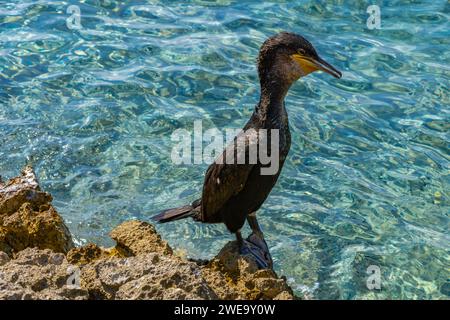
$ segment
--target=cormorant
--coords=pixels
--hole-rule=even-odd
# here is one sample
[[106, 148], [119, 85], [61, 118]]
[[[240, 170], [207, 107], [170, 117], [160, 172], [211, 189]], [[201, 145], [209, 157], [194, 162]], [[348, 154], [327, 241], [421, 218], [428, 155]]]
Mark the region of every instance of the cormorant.
[[[201, 199], [196, 200], [192, 204], [177, 208], [166, 210], [153, 217], [154, 220], [162, 223], [190, 217], [204, 223], [224, 223], [230, 232], [235, 233], [241, 253], [245, 251], [252, 253], [263, 267], [272, 267], [272, 259], [255, 215], [268, 196], [278, 178], [285, 160], [290, 148], [291, 140], [287, 113], [285, 108], [284, 99], [291, 85], [301, 77], [305, 76], [314, 71], [321, 70], [337, 78], [343, 76], [338, 70], [319, 57], [312, 44], [303, 37], [294, 33], [282, 32], [267, 39], [261, 47], [258, 59], [258, 73], [260, 81], [260, 99], [250, 119], [241, 132], [218, 159], [210, 165], [206, 172]], [[259, 154], [256, 163], [248, 163], [248, 152], [252, 143], [257, 143], [260, 148], [261, 140], [260, 134], [256, 140], [250, 134], [261, 129], [279, 129], [278, 150], [271, 150], [267, 152], [278, 152], [279, 156], [278, 170], [274, 175], [261, 175], [261, 168], [267, 166], [261, 162]], [[245, 146], [246, 160], [245, 164], [227, 163], [226, 150], [232, 148], [236, 154], [244, 150], [236, 148], [236, 139], [241, 137], [245, 134], [247, 139]], [[246, 242], [239, 231], [244, 224], [246, 219], [253, 232]], [[266, 143], [270, 150], [271, 144]], [[270, 141], [269, 130], [267, 136]]]

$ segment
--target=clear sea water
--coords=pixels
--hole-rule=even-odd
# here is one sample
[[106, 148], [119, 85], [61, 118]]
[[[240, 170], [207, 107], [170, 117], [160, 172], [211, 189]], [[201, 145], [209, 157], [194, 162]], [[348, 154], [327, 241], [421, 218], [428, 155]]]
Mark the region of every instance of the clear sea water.
[[[343, 79], [338, 80], [317, 72], [294, 85], [286, 100], [292, 133], [293, 144], [281, 178], [258, 215], [275, 261], [276, 272], [286, 275], [297, 294], [320, 299], [358, 299], [391, 298], [448, 299], [450, 294], [449, 178], [450, 82], [450, 3], [442, 0], [414, 1], [180, 1], [0, 1], [0, 173], [5, 178], [15, 176], [26, 163], [34, 165], [43, 188], [52, 193], [55, 205], [66, 221], [78, 244], [89, 242], [112, 245], [107, 233], [120, 222], [135, 218], [148, 221], [150, 216], [164, 208], [185, 204], [199, 196], [206, 164], [178, 166], [171, 163], [171, 133], [178, 128], [191, 129], [194, 120], [202, 119], [204, 128], [241, 128], [249, 118], [259, 94], [255, 65], [258, 48], [265, 38], [281, 30], [297, 32], [310, 40], [325, 59], [343, 71]], [[189, 221], [157, 226], [162, 235], [174, 247], [195, 258], [211, 258], [232, 237], [222, 225], [202, 225]], [[366, 9], [372, 3], [381, 7], [381, 30], [368, 30]], [[368, 265], [379, 266], [381, 273], [381, 290], [369, 290], [366, 285]], [[70, 4], [80, 7], [82, 29], [69, 29], [66, 23]]]

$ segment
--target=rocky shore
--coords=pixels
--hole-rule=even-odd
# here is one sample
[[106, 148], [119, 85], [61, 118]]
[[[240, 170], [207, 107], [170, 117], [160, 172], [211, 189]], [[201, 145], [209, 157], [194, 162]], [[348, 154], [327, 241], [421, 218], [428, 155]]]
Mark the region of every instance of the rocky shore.
[[51, 204], [52, 196], [41, 189], [31, 167], [25, 167], [20, 176], [6, 182], [0, 181], [0, 299], [261, 299], [296, 299], [287, 283], [285, 278], [279, 277], [271, 270], [259, 270], [257, 264], [249, 257], [243, 257], [238, 254], [235, 242], [230, 242], [210, 261], [191, 261], [176, 255], [170, 246], [163, 240], [151, 224], [140, 221], [126, 221], [110, 232], [110, 237], [117, 242], [113, 248], [103, 248], [93, 244], [88, 244], [82, 247], [75, 247], [70, 233], [63, 220]]

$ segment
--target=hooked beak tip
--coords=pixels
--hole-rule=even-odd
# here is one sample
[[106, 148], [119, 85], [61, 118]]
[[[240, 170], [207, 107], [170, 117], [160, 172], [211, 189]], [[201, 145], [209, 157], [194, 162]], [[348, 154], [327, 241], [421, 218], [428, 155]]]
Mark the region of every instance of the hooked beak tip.
[[338, 79], [342, 78], [342, 73], [330, 64], [328, 63], [324, 60], [319, 57], [315, 62], [319, 70], [321, 70], [329, 74]]

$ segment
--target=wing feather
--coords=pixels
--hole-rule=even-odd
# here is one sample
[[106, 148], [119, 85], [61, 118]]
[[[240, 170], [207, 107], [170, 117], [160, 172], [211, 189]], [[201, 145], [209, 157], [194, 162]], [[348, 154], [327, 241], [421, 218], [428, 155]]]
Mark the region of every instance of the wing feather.
[[[240, 156], [248, 157], [249, 151], [257, 151], [258, 138], [257, 131], [249, 131], [243, 131], [235, 138], [233, 143], [229, 144], [224, 151], [207, 170], [203, 187], [202, 204], [202, 221], [207, 222], [218, 222], [221, 218], [217, 215], [220, 211], [232, 197], [240, 192], [245, 186], [250, 173], [257, 163], [249, 163], [248, 158], [246, 158], [245, 164], [238, 164], [236, 160]], [[226, 163], [226, 154], [230, 155], [231, 149], [234, 149], [235, 153], [234, 163]], [[243, 144], [236, 143], [237, 139], [242, 139]], [[234, 146], [241, 146], [236, 148]]]

